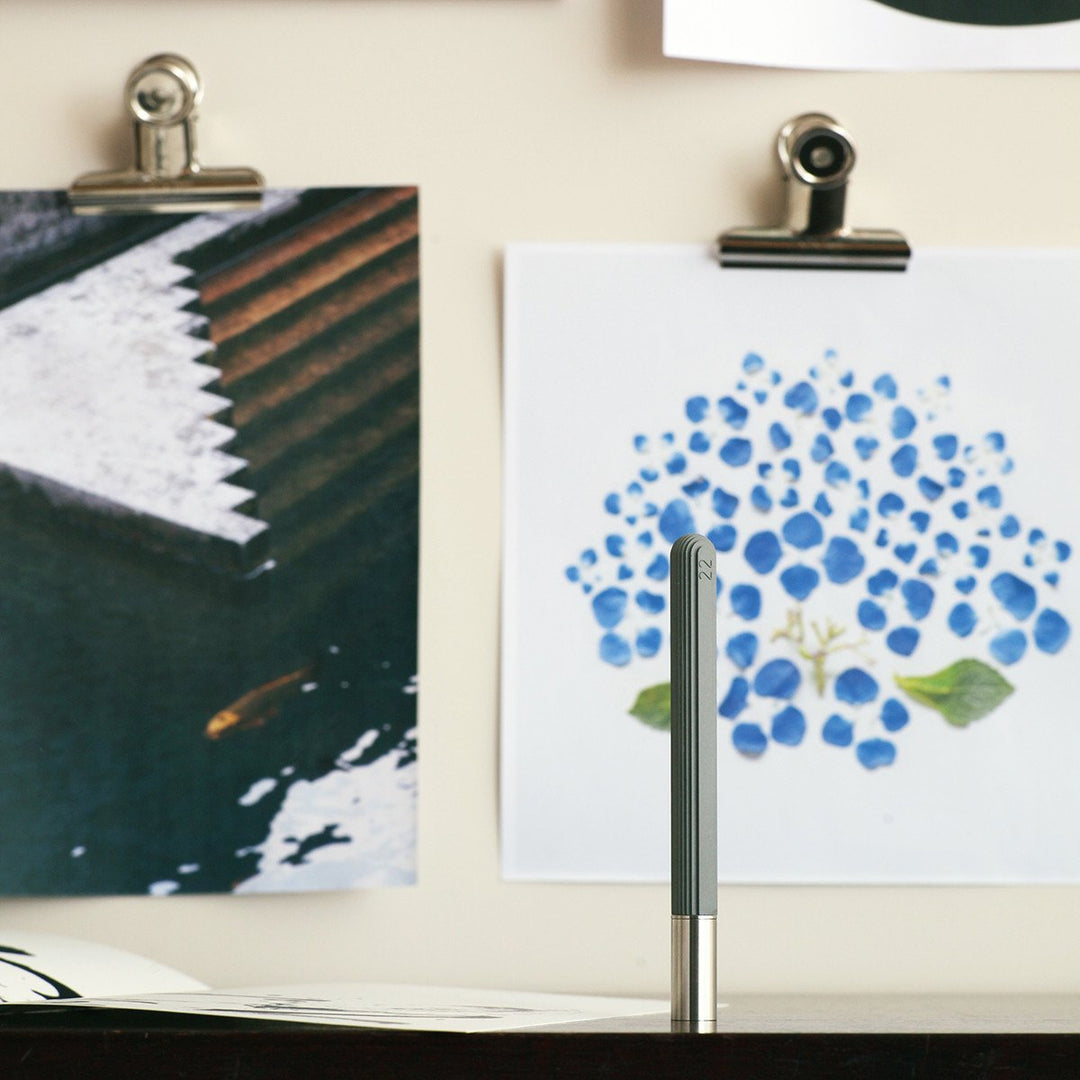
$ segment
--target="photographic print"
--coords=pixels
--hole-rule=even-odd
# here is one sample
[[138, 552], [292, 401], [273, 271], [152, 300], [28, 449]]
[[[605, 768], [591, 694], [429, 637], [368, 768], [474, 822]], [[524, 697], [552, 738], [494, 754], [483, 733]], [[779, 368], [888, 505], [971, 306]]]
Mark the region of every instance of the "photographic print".
[[76, 218], [57, 192], [0, 193], [0, 815], [0, 893], [33, 895], [304, 890], [410, 883], [415, 879], [419, 353], [417, 192], [409, 187], [269, 191], [257, 213]]
[[1073, 69], [1080, 65], [1080, 2], [1073, 0], [891, 0], [717, 0], [664, 0], [664, 53], [669, 56], [743, 64], [814, 69], [885, 70], [916, 70]]
[[727, 882], [980, 882], [1080, 880], [1080, 839], [1071, 763], [1080, 746], [1068, 692], [1077, 608], [1073, 561], [1080, 523], [1068, 471], [1078, 452], [1066, 358], [1080, 328], [1072, 297], [1080, 277], [1080, 259], [1071, 252], [917, 252], [906, 274], [720, 269], [712, 255], [694, 248], [516, 246], [508, 253], [506, 371], [507, 488], [503, 730], [504, 871], [509, 877], [548, 880], [664, 880], [668, 874], [669, 550], [682, 534], [705, 533], [717, 549], [719, 874]]

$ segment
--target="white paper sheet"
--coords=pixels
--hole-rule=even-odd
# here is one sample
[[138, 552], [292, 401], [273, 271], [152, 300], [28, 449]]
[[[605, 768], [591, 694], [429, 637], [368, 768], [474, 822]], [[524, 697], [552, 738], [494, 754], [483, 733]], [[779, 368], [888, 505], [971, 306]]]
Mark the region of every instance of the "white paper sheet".
[[154, 991], [163, 993], [205, 990], [205, 984], [172, 968], [124, 950], [49, 933], [0, 928], [0, 1003], [39, 1002], [71, 999], [71, 995], [104, 995]]
[[[725, 882], [1077, 882], [1080, 878], [1079, 728], [1071, 688], [1078, 604], [1072, 550], [1080, 534], [1075, 464], [1080, 458], [1075, 351], [1080, 335], [1080, 256], [1070, 251], [918, 251], [907, 273], [722, 270], [703, 247], [512, 246], [506, 263], [505, 538], [502, 746], [503, 867], [510, 879], [664, 881], [669, 869], [668, 738], [629, 713], [640, 692], [668, 681], [666, 551], [680, 530], [712, 533], [720, 546], [719, 691], [720, 877]], [[925, 703], [944, 670], [941, 710]]]
[[[664, 53], [670, 56], [745, 64], [816, 69], [899, 70], [1071, 69], [1080, 66], [1080, 18], [1038, 25], [976, 25], [929, 17], [874, 0], [664, 0]], [[1013, 5], [1016, 20], [1046, 18], [1047, 3], [1018, 0]], [[901, 6], [946, 12], [957, 4], [942, 0], [923, 0], [922, 4], [904, 0]], [[964, 17], [978, 12], [979, 4], [968, 4]]]
[[382, 984], [317, 984], [267, 989], [245, 989], [189, 994], [171, 994], [64, 1003], [95, 1007], [130, 1008], [149, 1011], [406, 1030], [422, 1030], [466, 1033], [503, 1030], [599, 1019], [645, 1015], [667, 1011], [670, 1003], [656, 999], [615, 998], [492, 990]]

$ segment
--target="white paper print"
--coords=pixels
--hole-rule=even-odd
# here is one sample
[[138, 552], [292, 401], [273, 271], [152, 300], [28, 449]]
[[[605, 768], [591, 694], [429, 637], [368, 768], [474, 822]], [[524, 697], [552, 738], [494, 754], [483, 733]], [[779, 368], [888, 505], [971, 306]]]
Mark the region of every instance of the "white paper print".
[[206, 989], [199, 981], [157, 962], [123, 950], [53, 934], [0, 928], [0, 1003], [65, 1001], [83, 995], [103, 995], [147, 992], [176, 993]]
[[168, 994], [76, 1002], [81, 1005], [163, 1012], [403, 1030], [421, 1030], [472, 1033], [666, 1012], [670, 1006], [666, 1000], [603, 997], [387, 984], [316, 984], [268, 989], [248, 989], [188, 994]]
[[676, 0], [664, 0], [664, 53], [670, 56], [744, 64], [815, 69], [898, 70], [1073, 69], [1080, 65], [1080, 4], [1073, 0], [995, 0], [975, 4], [957, 0]]
[[689, 247], [521, 246], [508, 252], [506, 290], [506, 512], [502, 772], [504, 872], [513, 879], [663, 881], [669, 875], [667, 550], [685, 531], [706, 533], [718, 549], [719, 874], [724, 882], [1069, 882], [1080, 880], [1074, 764], [1080, 745], [1069, 682], [1077, 605], [1072, 556], [1080, 527], [1072, 464], [1080, 458], [1072, 355], [1079, 332], [1080, 259], [1074, 252], [917, 252], [907, 273], [721, 270], [708, 251]]

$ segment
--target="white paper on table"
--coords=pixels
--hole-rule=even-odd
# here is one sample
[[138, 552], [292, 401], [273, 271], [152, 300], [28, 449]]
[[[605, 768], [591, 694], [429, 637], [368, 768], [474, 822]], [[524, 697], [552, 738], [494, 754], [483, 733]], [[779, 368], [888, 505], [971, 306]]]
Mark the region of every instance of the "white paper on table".
[[[735, 544], [719, 556], [719, 695], [742, 676], [751, 687], [744, 710], [719, 718], [719, 867], [723, 882], [1080, 882], [1080, 787], [1074, 782], [1080, 739], [1072, 691], [1078, 599], [1071, 551], [1080, 535], [1075, 465], [1080, 459], [1076, 350], [1080, 335], [1080, 255], [1071, 251], [917, 251], [906, 273], [718, 269], [713, 253], [693, 246], [522, 245], [509, 248], [506, 263], [505, 488], [502, 745], [502, 868], [508, 878], [577, 881], [665, 881], [669, 871], [668, 738], [627, 713], [641, 690], [668, 681], [666, 576], [647, 573], [681, 525], [663, 514], [680, 499], [698, 532], [733, 527]], [[1013, 686], [1012, 694], [982, 718], [958, 727], [898, 689], [896, 677], [923, 679], [964, 659], [977, 659]], [[807, 649], [830, 618], [842, 631], [821, 666], [825, 693], [814, 688], [814, 667], [783, 634], [790, 610], [802, 610]], [[819, 543], [800, 550], [788, 542], [782, 527], [823, 493], [833, 502]], [[865, 564], [849, 582], [830, 582], [824, 555], [836, 537]], [[770, 572], [758, 572], [746, 560], [746, 543], [760, 531], [780, 539], [781, 559]], [[798, 689], [786, 696], [756, 677], [770, 659], [784, 659], [797, 673]], [[778, 578], [795, 565], [821, 579], [806, 601], [795, 602]], [[805, 416], [783, 402], [802, 382], [816, 389], [818, 407]], [[729, 467], [717, 455], [732, 439], [753, 446], [752, 461]], [[623, 611], [608, 603], [600, 626], [592, 601], [611, 589], [624, 591]], [[917, 469], [900, 478], [892, 457], [905, 444], [916, 455]], [[863, 600], [875, 604], [888, 625], [878, 631], [861, 624]], [[853, 394], [865, 394], [871, 411], [856, 422], [844, 415]], [[900, 405], [918, 422], [910, 436], [891, 434]], [[730, 519], [716, 511], [717, 486], [740, 500]], [[771, 423], [790, 428], [791, 449], [773, 449]], [[860, 434], [881, 442], [867, 462], [852, 447]], [[835, 441], [835, 454], [813, 460], [818, 434]], [[708, 414], [695, 424], [686, 405], [699, 394]], [[882, 568], [897, 574], [893, 587], [870, 590]], [[889, 492], [906, 500], [900, 513], [879, 502]], [[874, 388], [885, 374], [896, 384], [891, 399]], [[871, 677], [849, 676], [840, 701], [838, 677], [851, 667]], [[694, 431], [710, 442], [705, 453], [688, 449]], [[783, 462], [795, 457], [803, 475], [792, 483]], [[919, 486], [923, 477], [942, 487], [930, 501]], [[848, 482], [825, 471], [835, 461], [852, 474]], [[749, 617], [748, 590], [759, 593], [760, 613]], [[823, 730], [834, 713], [841, 718], [830, 743]], [[842, 420], [834, 432], [823, 421], [828, 407]], [[683, 473], [668, 472], [676, 452], [686, 459]], [[964, 637], [966, 610], [966, 603], [978, 624]], [[911, 514], [930, 514], [920, 533]], [[801, 504], [782, 507], [793, 487]]]
[[983, 26], [950, 22], [902, 11], [874, 0], [664, 0], [664, 53], [669, 56], [743, 64], [815, 69], [898, 70], [1074, 69], [1080, 65], [1080, 20], [1025, 26]]
[[403, 1030], [419, 1030], [472, 1033], [668, 1012], [669, 1002], [657, 1000], [387, 984], [338, 984], [332, 983], [181, 994], [169, 994], [64, 1002], [91, 1007], [131, 1009], [161, 1012]]
[[0, 927], [0, 1003], [56, 1001], [62, 999], [66, 1005], [72, 995], [104, 995], [143, 992], [184, 992], [205, 989], [205, 984], [174, 969], [150, 959], [120, 949], [55, 934]]

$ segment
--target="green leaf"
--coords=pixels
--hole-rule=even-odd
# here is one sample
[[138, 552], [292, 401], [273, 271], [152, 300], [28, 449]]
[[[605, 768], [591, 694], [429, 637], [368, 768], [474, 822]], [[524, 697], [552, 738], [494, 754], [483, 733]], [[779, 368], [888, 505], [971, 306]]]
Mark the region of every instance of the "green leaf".
[[670, 683], [662, 683], [642, 690], [638, 695], [629, 713], [648, 726], [661, 730], [670, 730], [671, 716], [671, 690]]
[[986, 716], [996, 708], [1013, 692], [1014, 688], [996, 669], [976, 659], [963, 659], [932, 675], [909, 677], [896, 676], [895, 681], [899, 688], [916, 702], [937, 710], [948, 723], [954, 726], [963, 727]]

